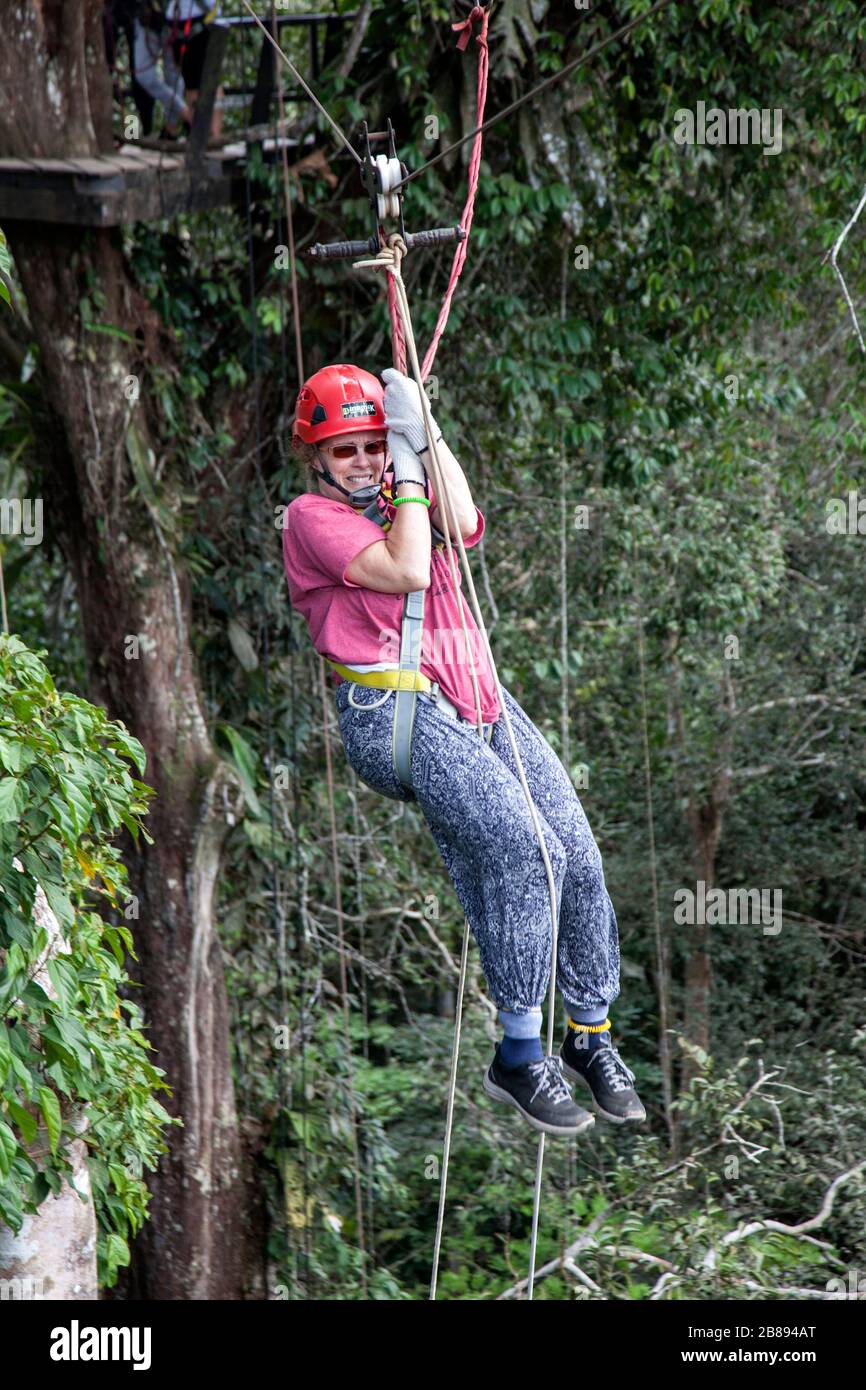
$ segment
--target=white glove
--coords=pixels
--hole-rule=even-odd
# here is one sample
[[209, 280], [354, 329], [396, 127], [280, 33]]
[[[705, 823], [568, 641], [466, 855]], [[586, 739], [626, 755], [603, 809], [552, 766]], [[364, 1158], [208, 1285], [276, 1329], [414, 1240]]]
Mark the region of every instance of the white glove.
[[426, 472], [423, 464], [408, 440], [403, 434], [388, 428], [387, 437], [389, 450], [393, 461], [395, 486], [402, 482], [415, 482], [424, 487], [426, 482]]
[[[392, 367], [384, 370], [381, 375], [386, 384], [384, 396], [385, 422], [388, 427], [406, 438], [417, 455], [423, 455], [428, 446], [424, 409], [421, 400], [421, 391], [416, 381]], [[431, 414], [431, 424], [434, 442], [442, 438], [440, 429]]]

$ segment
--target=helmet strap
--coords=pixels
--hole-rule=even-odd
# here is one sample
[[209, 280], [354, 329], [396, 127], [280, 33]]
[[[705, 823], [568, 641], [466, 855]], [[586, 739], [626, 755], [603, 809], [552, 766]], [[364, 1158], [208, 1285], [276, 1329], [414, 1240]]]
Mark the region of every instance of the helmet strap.
[[328, 467], [326, 461], [318, 447], [316, 446], [316, 455], [321, 465], [321, 471], [317, 475], [328, 484], [344, 494], [353, 506], [362, 509], [369, 505], [379, 495], [384, 477], [385, 467], [384, 463], [381, 477], [378, 482], [350, 491], [342, 486], [333, 476]]

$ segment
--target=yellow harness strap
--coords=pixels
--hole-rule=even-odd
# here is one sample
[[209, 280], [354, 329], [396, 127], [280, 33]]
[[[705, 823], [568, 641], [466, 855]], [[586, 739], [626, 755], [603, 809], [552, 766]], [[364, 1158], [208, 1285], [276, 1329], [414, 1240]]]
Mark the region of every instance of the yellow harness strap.
[[431, 680], [419, 671], [405, 670], [390, 670], [359, 672], [350, 667], [341, 664], [326, 657], [325, 660], [343, 677], [360, 685], [383, 689], [429, 691], [432, 684]]

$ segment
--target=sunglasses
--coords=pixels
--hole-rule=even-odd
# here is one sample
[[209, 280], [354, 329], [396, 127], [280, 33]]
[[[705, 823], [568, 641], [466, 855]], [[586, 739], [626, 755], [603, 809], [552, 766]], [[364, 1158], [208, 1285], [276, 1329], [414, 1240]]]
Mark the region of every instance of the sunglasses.
[[[357, 444], [340, 444], [335, 446], [331, 446], [326, 450], [336, 459], [349, 459], [354, 457], [360, 448]], [[384, 455], [386, 448], [386, 440], [382, 439], [368, 442], [361, 447], [368, 455], [379, 456]]]

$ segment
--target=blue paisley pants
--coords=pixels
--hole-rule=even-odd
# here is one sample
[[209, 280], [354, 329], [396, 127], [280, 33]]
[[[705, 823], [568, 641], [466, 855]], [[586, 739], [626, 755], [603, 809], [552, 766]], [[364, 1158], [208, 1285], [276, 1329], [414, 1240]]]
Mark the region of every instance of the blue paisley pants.
[[[417, 698], [412, 751], [413, 794], [399, 782], [391, 763], [391, 731], [395, 694], [345, 681], [334, 690], [341, 736], [349, 763], [363, 783], [391, 799], [416, 801], [433, 835], [477, 943], [490, 994], [499, 1009], [516, 1015], [536, 1013], [546, 998], [550, 975], [551, 945], [550, 895], [545, 867], [517, 773], [503, 717], [495, 721], [490, 745], [479, 737], [476, 725], [454, 719], [421, 695]], [[602, 1010], [619, 995], [619, 946], [616, 916], [605, 885], [601, 856], [574, 787], [559, 757], [516, 700], [502, 687], [530, 792], [536, 805], [556, 884], [558, 913], [557, 986], [571, 1010]]]

